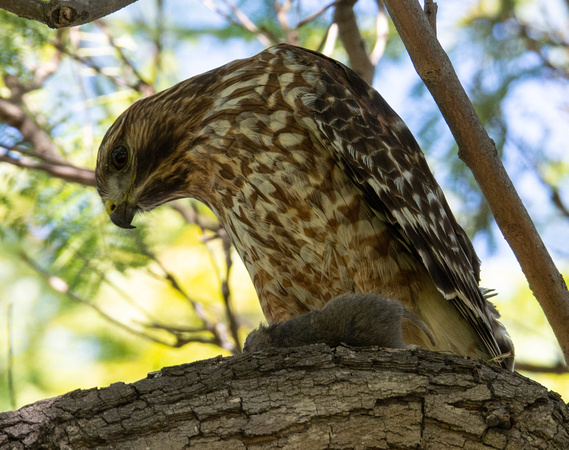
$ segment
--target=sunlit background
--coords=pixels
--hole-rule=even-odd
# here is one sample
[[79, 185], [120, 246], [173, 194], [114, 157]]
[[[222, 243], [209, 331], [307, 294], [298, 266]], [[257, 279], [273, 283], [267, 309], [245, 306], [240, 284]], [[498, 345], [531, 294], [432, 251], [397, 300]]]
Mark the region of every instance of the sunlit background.
[[[165, 206], [136, 219], [136, 232], [121, 230], [110, 223], [94, 187], [58, 178], [48, 171], [65, 163], [94, 170], [97, 146], [114, 119], [137, 98], [238, 58], [248, 57], [264, 49], [258, 33], [284, 40], [284, 33], [277, 20], [273, 1], [142, 0], [97, 23], [59, 32], [0, 11], [0, 101], [14, 95], [14, 85], [28, 85], [44, 71], [51, 71], [48, 77], [16, 102], [48, 138], [59, 160], [25, 154], [38, 150], [14, 128], [0, 122], [0, 255], [0, 412], [79, 388], [102, 387], [118, 381], [133, 382], [162, 367], [233, 353], [263, 317], [250, 279], [234, 250], [228, 252], [214, 216], [198, 203], [187, 199], [173, 207]], [[449, 0], [439, 3], [438, 34], [487, 129], [501, 153], [507, 169], [562, 274], [569, 274], [569, 31], [569, 2], [562, 0]], [[390, 22], [386, 49], [376, 68], [374, 84], [416, 136], [461, 225], [467, 230], [482, 261], [482, 285], [497, 290], [495, 301], [516, 346], [518, 361], [543, 372], [521, 372], [569, 398], [569, 375], [550, 373], [564, 361], [558, 344], [513, 255], [496, 225], [468, 170], [458, 158], [455, 143], [434, 102], [419, 79]], [[298, 30], [300, 44], [316, 50], [325, 41], [332, 16], [332, 7]], [[359, 0], [355, 7], [359, 26], [371, 50], [376, 40], [377, 3], [372, 0]], [[322, 1], [295, 1], [287, 17], [291, 26], [323, 8]], [[259, 28], [257, 35], [240, 25], [235, 7]], [[331, 56], [347, 63], [346, 54], [339, 39]], [[228, 276], [228, 256], [232, 263]]]

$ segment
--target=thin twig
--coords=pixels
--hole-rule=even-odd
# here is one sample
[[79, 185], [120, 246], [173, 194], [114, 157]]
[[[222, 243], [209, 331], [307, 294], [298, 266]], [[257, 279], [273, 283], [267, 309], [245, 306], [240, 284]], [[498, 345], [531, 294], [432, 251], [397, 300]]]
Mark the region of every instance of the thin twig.
[[[6, 86], [10, 91], [10, 102], [17, 104], [22, 104], [24, 95], [35, 90], [41, 89], [48, 78], [56, 72], [61, 62], [62, 52], [57, 49], [52, 58], [48, 61], [43, 62], [38, 66], [30, 70], [30, 74], [34, 76], [30, 82], [23, 82], [22, 78], [5, 72], [3, 76]], [[55, 42], [63, 43], [63, 31], [59, 30], [56, 33]]]
[[[83, 115], [82, 119], [83, 123], [82, 127], [82, 131], [84, 138], [84, 145], [85, 151], [92, 152], [94, 151], [94, 134], [90, 111], [88, 95], [85, 88], [81, 71], [81, 65], [76, 60], [72, 60], [73, 75], [76, 78], [76, 82], [79, 89], [79, 93], [81, 100]], [[70, 40], [71, 42], [80, 40], [80, 33], [78, 28], [71, 28], [69, 31]]]
[[202, 0], [202, 3], [232, 24], [246, 30], [255, 35], [256, 39], [265, 47], [269, 47], [277, 42], [271, 40], [270, 36], [265, 32], [260, 29], [239, 9], [227, 0], [223, 2], [230, 8], [237, 18], [239, 20], [236, 20], [217, 6], [212, 0]]
[[335, 2], [330, 3], [322, 8], [322, 9], [310, 15], [304, 19], [298, 22], [297, 26], [296, 24], [296, 29], [298, 29], [314, 20], [318, 17], [325, 13], [328, 9], [336, 5], [337, 1], [333, 1]]
[[37, 125], [36, 121], [29, 117], [25, 108], [22, 104], [14, 103], [0, 97], [0, 121], [18, 130], [25, 141], [29, 143], [35, 150], [38, 155], [48, 156], [54, 159], [62, 159], [56, 152], [50, 136], [41, 128]]
[[8, 298], [6, 318], [7, 350], [7, 366], [8, 390], [11, 409], [16, 410], [16, 395], [14, 383], [14, 375], [13, 352], [13, 334], [12, 332], [13, 326], [12, 322], [13, 318], [13, 309], [12, 300]]
[[551, 200], [553, 204], [561, 214], [564, 217], [569, 218], [569, 207], [564, 202], [560, 194], [559, 189], [548, 181], [546, 179], [539, 167], [539, 164], [537, 160], [531, 156], [534, 153], [527, 149], [527, 145], [521, 140], [510, 137], [509, 140], [512, 141], [515, 146], [518, 150], [518, 154], [520, 154], [525, 161], [526, 165], [534, 171], [539, 180], [549, 191]]
[[145, 93], [144, 91], [138, 83], [131, 83], [122, 78], [111, 75], [107, 73], [106, 74], [104, 69], [95, 63], [90, 59], [79, 56], [65, 46], [56, 42], [53, 42], [52, 45], [63, 53], [80, 63], [96, 72], [96, 73], [105, 77], [114, 84], [119, 87], [123, 87], [129, 88], [144, 95]]
[[154, 39], [154, 52], [152, 68], [153, 70], [153, 74], [151, 79], [155, 82], [157, 77], [160, 72], [162, 68], [163, 35], [164, 33], [164, 0], [156, 0], [157, 15], [156, 20], [156, 27]]
[[136, 240], [142, 252], [159, 266], [164, 275], [163, 278], [191, 305], [196, 315], [202, 322], [205, 329], [214, 335], [215, 344], [234, 353], [236, 352], [236, 345], [231, 342], [225, 331], [223, 326], [210, 320], [207, 315], [205, 308], [202, 303], [194, 299], [181, 287], [176, 278], [163, 264], [156, 256], [146, 245], [139, 234], [136, 234]]
[[106, 313], [99, 307], [95, 304], [84, 299], [69, 289], [69, 287], [65, 281], [58, 277], [52, 275], [37, 264], [26, 254], [26, 253], [22, 252], [20, 254], [23, 261], [43, 277], [50, 285], [53, 289], [68, 296], [73, 301], [88, 307], [94, 311], [105, 320], [122, 329], [134, 335], [156, 343], [171, 347], [176, 347], [176, 345], [134, 329]]
[[152, 84], [145, 80], [143, 76], [139, 72], [131, 61], [126, 56], [122, 49], [115, 41], [110, 31], [103, 20], [98, 20], [94, 22], [101, 30], [105, 35], [109, 43], [118, 55], [120, 60], [127, 66], [137, 80], [134, 84], [136, 90], [142, 93], [144, 97], [151, 96], [154, 92], [154, 88]]
[[137, 322], [142, 326], [146, 328], [157, 329], [164, 329], [176, 334], [181, 334], [205, 332], [209, 332], [206, 328], [202, 327], [188, 327], [173, 325], [165, 325], [156, 320], [155, 322]]
[[222, 282], [221, 288], [225, 309], [229, 324], [229, 328], [236, 345], [236, 349], [240, 351], [241, 347], [239, 336], [239, 322], [233, 310], [231, 293], [229, 285], [229, 278], [233, 262], [231, 256], [232, 243], [228, 235], [225, 232], [221, 234], [222, 238], [223, 248], [225, 256], [226, 270], [225, 276]]
[[191, 203], [189, 207], [186, 207], [178, 201], [173, 202], [169, 203], [170, 208], [179, 213], [186, 222], [194, 224], [198, 226], [202, 230], [202, 234], [206, 230], [217, 234], [221, 227], [220, 223], [209, 219], [202, 214], [198, 212], [196, 208]]

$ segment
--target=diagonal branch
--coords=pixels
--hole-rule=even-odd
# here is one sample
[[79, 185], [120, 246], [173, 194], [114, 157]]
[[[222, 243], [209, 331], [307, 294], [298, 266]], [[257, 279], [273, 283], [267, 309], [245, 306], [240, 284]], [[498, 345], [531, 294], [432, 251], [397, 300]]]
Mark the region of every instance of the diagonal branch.
[[298, 29], [312, 21], [323, 14], [331, 7], [335, 6], [337, 2], [333, 2], [328, 4], [318, 11], [312, 14], [298, 22], [297, 26], [296, 24], [296, 29]]
[[202, 0], [202, 3], [207, 7], [225, 19], [230, 23], [246, 30], [255, 35], [256, 39], [265, 47], [269, 47], [275, 43], [268, 34], [260, 29], [239, 9], [228, 0], [224, 0], [224, 2], [231, 10], [236, 17], [237, 20], [222, 10], [211, 0]]
[[437, 32], [436, 19], [438, 8], [438, 4], [433, 0], [425, 0], [424, 5], [424, 10], [428, 21], [436, 37]]
[[89, 59], [79, 56], [62, 44], [57, 42], [52, 42], [52, 45], [58, 50], [70, 57], [76, 61], [93, 70], [97, 73], [105, 77], [114, 84], [119, 87], [127, 87], [144, 95], [149, 95], [147, 85], [142, 80], [138, 79], [136, 83], [132, 83], [123, 78], [111, 75], [105, 72], [104, 68], [101, 67]]
[[56, 152], [52, 143], [50, 136], [33, 121], [26, 113], [23, 106], [11, 102], [5, 99], [0, 97], [0, 121], [18, 130], [25, 141], [30, 143], [35, 149], [38, 155], [45, 155], [58, 160], [59, 156]]
[[107, 321], [126, 331], [135, 335], [162, 345], [171, 346], [173, 345], [163, 340], [132, 328], [108, 314], [95, 304], [84, 299], [71, 290], [65, 281], [58, 277], [52, 275], [41, 267], [31, 258], [26, 253], [21, 252], [20, 256], [25, 263], [33, 269], [47, 281], [54, 290], [68, 296], [72, 300], [77, 303], [81, 304], [90, 308], [96, 312], [100, 316]]
[[86, 186], [95, 186], [95, 176], [93, 170], [74, 166], [66, 162], [49, 159], [44, 159], [39, 161], [26, 157], [16, 157], [12, 156], [8, 153], [0, 154], [0, 162], [5, 162], [19, 167], [43, 171], [54, 177], [62, 179], [67, 181], [80, 183]]
[[454, 136], [459, 148], [459, 156], [471, 170], [485, 197], [504, 236], [513, 250], [535, 296], [539, 302], [558, 340], [566, 360], [569, 361], [569, 294], [565, 283], [543, 243], [533, 223], [513, 185], [498, 155], [494, 144], [486, 132], [458, 78], [448, 57], [440, 45], [426, 16], [417, 0], [385, 0], [388, 11], [409, 53], [417, 71], [430, 91]]
[[[95, 23], [106, 36], [111, 46], [116, 51], [119, 58], [128, 68], [137, 79], [136, 83], [131, 83], [131, 87], [137, 91], [141, 92], [144, 97], [147, 97], [154, 94], [154, 88], [152, 84], [146, 81], [134, 65], [127, 57], [120, 46], [115, 41], [105, 22], [101, 20], [97, 20]], [[157, 70], [156, 62], [157, 64], [156, 57], [155, 60], [154, 70]], [[87, 64], [87, 60], [82, 60], [82, 64]]]
[[[4, 83], [10, 92], [9, 98], [0, 97], [0, 121], [18, 130], [22, 136], [23, 140], [29, 143], [35, 149], [35, 153], [38, 157], [45, 158], [49, 158], [55, 161], [62, 161], [53, 144], [51, 138], [46, 131], [39, 126], [29, 115], [25, 108], [24, 95], [30, 92], [41, 88], [45, 82], [57, 69], [61, 61], [61, 51], [56, 51], [54, 56], [48, 61], [32, 70], [33, 78], [30, 82], [24, 83], [18, 77], [5, 73], [3, 76]], [[59, 44], [62, 40], [62, 32], [58, 32], [55, 41]]]

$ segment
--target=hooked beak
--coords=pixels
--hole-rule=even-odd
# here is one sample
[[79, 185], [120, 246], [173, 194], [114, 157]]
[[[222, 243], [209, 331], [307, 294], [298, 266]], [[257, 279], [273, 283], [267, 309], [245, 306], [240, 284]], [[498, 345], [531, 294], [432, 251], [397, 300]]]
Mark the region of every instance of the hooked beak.
[[117, 226], [126, 229], [134, 229], [135, 227], [131, 225], [133, 219], [136, 212], [134, 205], [132, 205], [126, 202], [124, 202], [115, 207], [113, 212], [109, 214], [111, 221]]

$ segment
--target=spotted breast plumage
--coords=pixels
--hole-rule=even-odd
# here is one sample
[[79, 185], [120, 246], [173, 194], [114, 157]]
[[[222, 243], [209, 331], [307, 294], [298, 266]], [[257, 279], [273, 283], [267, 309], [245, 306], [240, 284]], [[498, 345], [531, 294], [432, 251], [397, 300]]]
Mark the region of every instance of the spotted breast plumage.
[[[99, 151], [96, 173], [98, 190], [114, 224], [129, 229], [135, 214], [175, 199], [191, 196], [203, 202], [217, 215], [250, 273], [265, 316], [270, 324], [285, 320], [304, 312], [322, 308], [331, 298], [344, 293], [376, 293], [401, 300], [407, 309], [422, 319], [436, 336], [436, 349], [473, 357], [503, 359], [502, 365], [513, 367], [513, 345], [492, 304], [484, 296], [479, 287], [479, 262], [472, 244], [455, 219], [412, 134], [383, 98], [348, 67], [317, 53], [283, 44], [192, 78], [132, 105], [120, 116], [105, 135]], [[411, 326], [404, 329], [405, 342], [433, 348], [425, 335]]]

